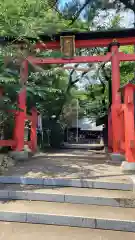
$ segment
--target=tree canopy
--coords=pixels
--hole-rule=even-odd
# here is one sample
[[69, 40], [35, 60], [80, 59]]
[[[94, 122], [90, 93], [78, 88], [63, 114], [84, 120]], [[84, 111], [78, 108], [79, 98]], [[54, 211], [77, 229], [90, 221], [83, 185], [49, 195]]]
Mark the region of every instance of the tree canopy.
[[[91, 13], [90, 14], [89, 16], [90, 18], [96, 15], [96, 12], [97, 14], [99, 10], [104, 10], [113, 9], [117, 11], [120, 11], [126, 9], [130, 10], [134, 12], [135, 12], [135, 2], [131, 0], [114, 0], [110, 1], [106, 0], [83, 0], [85, 1], [78, 0], [74, 0], [70, 1], [70, 0], [65, 4], [64, 11], [59, 8], [58, 10], [62, 16], [66, 19], [70, 19], [70, 25], [72, 25], [78, 18], [82, 16], [87, 18], [87, 12]], [[53, 6], [56, 6], [56, 2], [58, 7], [59, 4], [60, 6], [60, 1], [55, 0]]]

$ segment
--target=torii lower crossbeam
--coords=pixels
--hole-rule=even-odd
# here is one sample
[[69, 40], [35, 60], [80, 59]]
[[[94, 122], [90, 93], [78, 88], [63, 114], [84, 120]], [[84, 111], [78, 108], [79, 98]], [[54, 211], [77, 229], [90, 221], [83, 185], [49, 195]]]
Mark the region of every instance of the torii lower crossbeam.
[[[110, 52], [103, 56], [81, 56], [75, 57], [71, 59], [57, 58], [37, 58], [30, 56], [26, 59], [33, 64], [61, 64], [84, 63], [94, 63], [103, 62], [107, 62], [111, 61], [112, 56], [112, 52], [111, 54]], [[135, 54], [124, 54], [123, 52], [119, 52], [118, 55], [118, 60], [121, 61], [135, 61]]]

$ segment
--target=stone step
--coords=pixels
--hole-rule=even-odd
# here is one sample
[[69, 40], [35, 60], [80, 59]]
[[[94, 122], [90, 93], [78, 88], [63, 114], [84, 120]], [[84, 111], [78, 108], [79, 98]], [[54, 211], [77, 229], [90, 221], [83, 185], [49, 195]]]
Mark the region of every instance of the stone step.
[[[40, 186], [26, 185], [20, 186], [22, 185], [11, 185], [13, 184], [9, 185], [3, 186], [4, 189], [0, 191], [0, 199], [17, 200], [28, 200], [33, 201], [31, 200], [40, 201], [60, 202], [75, 203], [83, 204], [98, 205], [108, 206], [121, 207], [127, 207], [134, 208], [135, 206], [135, 192], [128, 191], [114, 190], [98, 189], [76, 188], [69, 187], [53, 188], [41, 188]], [[1, 186], [0, 186], [0, 190], [3, 187]]]
[[108, 178], [92, 179], [79, 179], [59, 178], [36, 178], [20, 176], [0, 176], [0, 184], [15, 184], [36, 185], [53, 186], [72, 187], [87, 188], [106, 189], [123, 190], [128, 191], [133, 189], [133, 182], [130, 178], [125, 180], [126, 179], [120, 179], [117, 181], [116, 177], [112, 178], [113, 179]]
[[64, 144], [64, 147], [62, 148], [67, 149], [72, 149], [85, 150], [83, 149], [88, 150], [98, 150], [99, 151], [104, 149], [104, 145], [102, 144]]
[[34, 223], [39, 224], [58, 225], [89, 228], [98, 229], [115, 230], [128, 231], [135, 232], [135, 208], [122, 208], [107, 206], [88, 205], [78, 204], [63, 203], [36, 201], [22, 201], [18, 200], [16, 201], [6, 201], [8, 202], [2, 201], [0, 203], [0, 221], [6, 221]]
[[135, 239], [135, 233], [130, 232], [126, 232], [106, 230], [88, 229], [72, 227], [62, 226], [54, 226], [38, 224], [15, 223], [12, 222], [0, 222], [0, 235], [1, 239], [6, 240], [22, 240], [26, 239], [32, 240], [36, 240], [38, 239], [43, 240], [47, 239], [52, 240], [83, 240], [85, 235], [85, 240], [111, 240], [118, 239], [120, 240]]

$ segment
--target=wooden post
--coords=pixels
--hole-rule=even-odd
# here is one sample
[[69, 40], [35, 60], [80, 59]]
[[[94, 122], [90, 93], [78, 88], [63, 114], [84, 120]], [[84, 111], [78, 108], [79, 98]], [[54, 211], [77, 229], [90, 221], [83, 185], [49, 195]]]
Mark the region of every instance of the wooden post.
[[120, 105], [121, 101], [120, 92], [119, 94], [120, 84], [120, 67], [118, 47], [118, 43], [113, 43], [112, 47], [111, 45], [112, 59], [112, 105], [111, 110], [112, 116], [111, 114], [112, 120], [112, 139], [113, 151], [114, 153], [118, 153], [119, 151], [120, 131], [120, 120], [118, 116], [117, 111]]
[[124, 89], [124, 101], [125, 107], [124, 112], [124, 116], [125, 134], [125, 156], [127, 161], [130, 162], [135, 162], [135, 138], [134, 121], [134, 92], [135, 86], [131, 84], [127, 84]]
[[22, 151], [24, 148], [24, 131], [25, 127], [26, 111], [26, 89], [25, 84], [27, 80], [28, 74], [28, 63], [26, 59], [22, 64], [20, 71], [20, 80], [22, 87], [18, 95], [18, 107], [20, 110], [19, 112], [19, 109], [15, 117], [15, 125], [14, 134], [14, 138], [16, 142], [16, 146], [15, 150], [18, 151]]
[[112, 57], [112, 104], [120, 104], [121, 102], [120, 91], [119, 93], [120, 85], [120, 65], [119, 56], [118, 45], [115, 45], [111, 47]]
[[37, 126], [37, 115], [38, 117], [36, 108], [33, 108], [31, 111], [32, 114], [31, 119], [31, 137], [30, 135], [31, 141], [31, 148], [33, 152], [36, 152], [37, 148], [37, 130], [36, 132]]
[[111, 113], [109, 110], [108, 117], [108, 152], [112, 152], [112, 120]]

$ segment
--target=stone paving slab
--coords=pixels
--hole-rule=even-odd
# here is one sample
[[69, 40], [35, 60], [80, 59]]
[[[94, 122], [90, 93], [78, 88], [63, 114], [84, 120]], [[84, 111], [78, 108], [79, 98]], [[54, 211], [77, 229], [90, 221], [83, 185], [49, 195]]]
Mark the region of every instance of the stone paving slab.
[[83, 240], [85, 235], [85, 240], [111, 240], [118, 239], [120, 240], [135, 239], [135, 233], [116, 231], [106, 230], [102, 230], [83, 228], [70, 227], [62, 226], [53, 226], [38, 224], [33, 224], [4, 222], [0, 222], [0, 239], [3, 240], [25, 240], [23, 239], [35, 240], [39, 239], [42, 240], [46, 239], [53, 240]]

